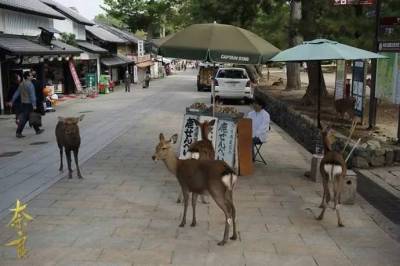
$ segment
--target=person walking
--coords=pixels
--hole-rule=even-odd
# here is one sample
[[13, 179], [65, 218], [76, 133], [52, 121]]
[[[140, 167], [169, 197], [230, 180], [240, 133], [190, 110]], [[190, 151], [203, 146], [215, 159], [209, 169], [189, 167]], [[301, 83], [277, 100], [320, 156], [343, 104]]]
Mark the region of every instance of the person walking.
[[[14, 94], [11, 100], [12, 101], [8, 103], [11, 107], [19, 96], [21, 99], [21, 112], [19, 117], [19, 121], [16, 133], [16, 138], [21, 138], [25, 137], [22, 132], [29, 118], [30, 113], [37, 109], [36, 102], [35, 88], [32, 82], [33, 77], [31, 72], [27, 71], [23, 73], [24, 80], [20, 84], [17, 90]], [[44, 130], [37, 125], [33, 125], [35, 130], [36, 134], [41, 134]]]
[[32, 70], [31, 73], [33, 78], [32, 79], [32, 83], [35, 89], [36, 102], [36, 106], [37, 106], [36, 112], [40, 113], [42, 116], [45, 115], [44, 100], [43, 87], [45, 87], [41, 84], [44, 84], [38, 80], [37, 77], [37, 72], [34, 70]]
[[124, 76], [125, 92], [130, 92], [131, 78], [128, 70], [126, 70]]

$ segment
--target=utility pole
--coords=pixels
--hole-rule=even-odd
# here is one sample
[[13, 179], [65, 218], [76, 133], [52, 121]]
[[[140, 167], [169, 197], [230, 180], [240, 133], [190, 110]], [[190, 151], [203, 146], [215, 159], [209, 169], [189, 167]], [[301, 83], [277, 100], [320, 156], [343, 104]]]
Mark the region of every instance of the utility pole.
[[[375, 97], [376, 85], [377, 59], [373, 59], [372, 61], [371, 76], [370, 100], [369, 107], [369, 129], [375, 128], [376, 124], [377, 102], [377, 101]], [[380, 22], [381, 4], [381, 0], [376, 0], [375, 15], [375, 29], [374, 48], [374, 52], [378, 53], [379, 49], [379, 38]]]

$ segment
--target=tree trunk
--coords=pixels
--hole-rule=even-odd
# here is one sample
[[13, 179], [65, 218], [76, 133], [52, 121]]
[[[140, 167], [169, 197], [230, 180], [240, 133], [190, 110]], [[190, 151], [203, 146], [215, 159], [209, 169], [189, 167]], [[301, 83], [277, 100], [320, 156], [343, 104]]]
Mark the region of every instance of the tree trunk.
[[[289, 36], [289, 41], [290, 47], [294, 47], [302, 42], [302, 38], [299, 34], [298, 25], [302, 17], [302, 5], [300, 0], [292, 0], [290, 3], [291, 11], [290, 15]], [[297, 90], [301, 89], [300, 70], [300, 65], [297, 63], [287, 63], [287, 81], [286, 90]]]
[[[309, 61], [308, 63], [307, 61], [307, 70], [309, 82], [306, 93], [303, 97], [302, 101], [304, 105], [314, 105], [317, 103], [318, 89], [321, 89], [321, 99], [329, 94], [328, 93], [325, 84], [323, 74], [322, 74], [320, 79], [321, 83], [319, 84], [318, 85], [319, 76], [318, 78], [319, 72], [318, 68], [319, 66], [318, 62], [313, 62]], [[321, 74], [322, 72], [322, 68], [321, 70], [320, 68]]]

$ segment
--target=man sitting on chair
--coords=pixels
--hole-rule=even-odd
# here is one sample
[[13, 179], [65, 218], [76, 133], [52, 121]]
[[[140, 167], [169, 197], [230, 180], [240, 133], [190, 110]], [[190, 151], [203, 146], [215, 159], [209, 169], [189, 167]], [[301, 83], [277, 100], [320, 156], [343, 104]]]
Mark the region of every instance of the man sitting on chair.
[[264, 110], [261, 102], [257, 100], [253, 100], [252, 104], [254, 111], [249, 112], [247, 116], [248, 118], [252, 119], [252, 131], [253, 147], [252, 145], [253, 153], [253, 161], [255, 160], [254, 147], [255, 144], [261, 144], [265, 142], [267, 138], [267, 133], [269, 129], [270, 120], [270, 116], [268, 112]]

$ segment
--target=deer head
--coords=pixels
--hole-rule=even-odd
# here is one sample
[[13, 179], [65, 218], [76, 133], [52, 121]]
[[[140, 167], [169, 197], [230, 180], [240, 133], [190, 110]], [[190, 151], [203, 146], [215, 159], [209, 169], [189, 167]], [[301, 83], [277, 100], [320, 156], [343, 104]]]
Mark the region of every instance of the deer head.
[[154, 161], [159, 160], [163, 160], [167, 159], [170, 155], [170, 151], [172, 147], [171, 143], [172, 144], [174, 144], [177, 142], [178, 134], [174, 134], [169, 140], [165, 140], [163, 133], [160, 133], [159, 138], [159, 142], [156, 147], [154, 155], [153, 154], [152, 158]]
[[66, 118], [62, 117], [58, 117], [60, 123], [61, 121], [64, 125], [64, 131], [66, 135], [70, 135], [79, 134], [79, 129], [78, 125], [79, 121], [82, 121], [84, 117], [84, 115], [82, 115], [78, 117], [68, 117]]
[[325, 126], [322, 130], [323, 144], [324, 144], [325, 152], [330, 151], [332, 151], [332, 144], [335, 140], [334, 131], [330, 126]]
[[216, 120], [214, 119], [210, 121], [207, 120], [202, 123], [195, 119], [194, 118], [194, 122], [199, 128], [200, 126], [201, 132], [201, 137], [204, 139], [208, 139], [208, 135], [214, 125]]

